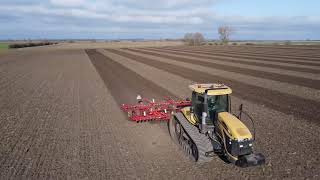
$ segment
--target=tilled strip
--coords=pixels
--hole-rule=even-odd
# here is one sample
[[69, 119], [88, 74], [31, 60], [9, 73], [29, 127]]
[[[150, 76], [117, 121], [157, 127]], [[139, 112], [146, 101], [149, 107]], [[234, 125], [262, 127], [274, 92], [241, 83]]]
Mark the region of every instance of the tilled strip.
[[[278, 173], [282, 169], [278, 167], [293, 169], [296, 167], [295, 174], [301, 174], [302, 172], [298, 169], [304, 165], [298, 166], [295, 163], [308, 158], [307, 153], [311, 160], [312, 156], [308, 152], [317, 147], [316, 143], [317, 139], [318, 129], [316, 124], [307, 122], [303, 119], [299, 119], [262, 106], [236, 97], [232, 96], [232, 111], [237, 114], [237, 109], [240, 103], [244, 103], [246, 111], [248, 111], [254, 120], [257, 134], [257, 140], [255, 144], [255, 152], [260, 152], [266, 155], [268, 166], [264, 166], [264, 169], [251, 168], [247, 169], [235, 169], [236, 172], [248, 175], [252, 178], [256, 177], [260, 178], [265, 177], [271, 177], [275, 178], [276, 173], [279, 177], [286, 172]], [[106, 50], [98, 50], [106, 56], [139, 74], [145, 78], [150, 80], [171, 92], [177, 96], [183, 98], [190, 96], [190, 91], [187, 87], [194, 82], [189, 80], [157, 68], [141, 63], [137, 61], [133, 61], [125, 57], [118, 55]], [[308, 143], [304, 144], [304, 146], [299, 146], [299, 151], [305, 153], [296, 153], [301, 155], [300, 156], [296, 156], [289, 160], [291, 164], [286, 163], [286, 167], [282, 165], [283, 160], [288, 160], [288, 152], [296, 152], [299, 143], [302, 139], [309, 139]], [[217, 166], [222, 167], [216, 163], [221, 161], [213, 161], [206, 169], [212, 169]], [[279, 137], [279, 132], [288, 132], [280, 136]], [[225, 174], [219, 169], [221, 174]], [[316, 166], [314, 163], [307, 162]], [[296, 175], [291, 174], [293, 178]], [[284, 147], [286, 151], [282, 151]], [[268, 165], [272, 162], [272, 166]], [[231, 169], [227, 171], [235, 171]], [[312, 172], [305, 170], [311, 174]], [[247, 122], [248, 126], [251, 123]], [[228, 166], [229, 168], [235, 166]]]
[[[136, 99], [136, 95], [141, 95], [142, 97], [164, 99], [162, 98], [167, 97], [177, 98], [173, 94], [152, 82], [146, 79], [129, 69], [114, 61], [108, 57], [100, 53], [95, 50], [86, 50], [86, 52], [90, 58], [93, 64], [97, 70], [99, 74], [119, 105], [126, 103], [136, 103]], [[133, 93], [135, 96], [131, 96]]]
[[[239, 45], [233, 46], [227, 45], [229, 46], [201, 46], [204, 47], [220, 50], [236, 50], [249, 52], [253, 52], [270, 53], [275, 54], [273, 53], [279, 54], [292, 55], [290, 54], [298, 55], [302, 54], [303, 55], [314, 55], [317, 57], [319, 57], [320, 53], [319, 52], [320, 48], [303, 48], [306, 46], [302, 47], [292, 48], [288, 48], [280, 46], [269, 46], [271, 45], [266, 46], [258, 45], [260, 46], [255, 46]], [[190, 47], [192, 46], [180, 45], [178, 46], [163, 46], [158, 48], [169, 48], [182, 47], [180, 48], [186, 47]], [[193, 45], [192, 49], [194, 47]]]
[[[133, 49], [148, 51], [156, 52], [156, 53], [169, 55], [184, 58], [203, 61], [208, 62], [225, 65], [236, 67], [261, 71], [272, 73], [297, 77], [320, 80], [320, 67], [309, 66], [292, 64], [283, 63], [279, 62], [279, 63], [264, 61], [254, 61], [258, 63], [264, 63], [261, 65], [255, 65], [245, 64], [241, 62], [247, 62], [251, 63], [253, 61], [251, 60], [240, 59], [230, 58], [226, 57], [222, 58], [214, 56], [205, 55], [199, 54], [204, 57], [190, 57], [189, 54], [192, 55], [200, 55], [196, 53], [187, 53], [184, 55], [176, 54], [175, 52], [169, 51], [158, 51], [158, 49], [146, 48], [135, 48]], [[283, 69], [277, 67], [278, 65], [283, 66], [298, 68], [302, 68], [307, 69], [311, 71], [315, 71], [314, 73], [310, 72], [302, 72], [293, 70], [289, 70], [287, 69], [283, 71]], [[267, 64], [276, 65], [275, 67], [268, 67], [263, 64]], [[224, 59], [230, 60], [233, 62], [229, 62]]]
[[210, 55], [205, 55], [205, 54], [188, 51], [181, 51], [165, 50], [161, 50], [154, 48], [148, 48], [148, 50], [152, 49], [161, 52], [172, 53], [174, 54], [188, 56], [198, 58], [205, 58], [210, 59], [227, 62], [238, 63], [249, 65], [261, 66], [275, 68], [289, 70], [301, 72], [314, 73], [320, 73], [319, 69], [312, 66], [309, 67], [311, 68], [300, 67], [294, 66], [296, 65], [282, 63], [280, 62], [275, 62], [259, 61], [244, 59], [237, 59], [230, 57], [222, 57]]
[[[298, 50], [293, 54], [287, 51], [279, 52], [277, 50], [269, 51], [256, 51], [251, 49], [247, 50], [232, 48], [232, 46], [227, 49], [212, 48], [208, 46], [197, 47], [193, 47], [183, 46], [185, 47], [180, 47], [164, 48], [164, 49], [191, 50], [201, 50], [209, 52], [213, 52], [229, 54], [233, 54], [247, 56], [262, 57], [274, 59], [278, 59], [282, 60], [282, 58], [285, 59], [292, 61], [296, 61], [300, 62], [304, 60], [311, 63], [318, 63], [320, 59], [319, 58], [316, 53], [313, 57], [314, 52], [310, 52], [306, 55], [300, 53], [301, 51]], [[305, 52], [303, 49], [302, 52]]]
[[320, 102], [320, 91], [316, 89], [306, 87], [288, 83], [276, 81], [268, 79], [257, 77], [247, 75], [239, 73], [221, 70], [215, 68], [203, 66], [195, 64], [183, 62], [151, 55], [143, 54], [144, 53], [135, 52], [124, 50], [120, 50], [128, 53], [133, 54], [140, 56], [167, 63], [190, 69], [207, 73], [213, 76], [217, 76], [227, 78], [227, 79], [250, 85], [251, 85], [283, 93], [288, 94], [302, 98]]
[[289, 114], [295, 115], [295, 116], [317, 122], [320, 117], [320, 113], [317, 113], [320, 103], [316, 102], [316, 101], [304, 99], [299, 97], [288, 94], [278, 92], [255, 86], [242, 83], [218, 76], [214, 76], [210, 74], [179, 66], [163, 62], [153, 60], [145, 57], [132, 54], [126, 52], [113, 49], [109, 49], [109, 51], [114, 53], [128, 58], [166, 71], [194, 81], [197, 82], [218, 82], [226, 84], [230, 86], [234, 89], [234, 95], [241, 98], [260, 104], [264, 105], [270, 108]]
[[300, 77], [296, 77], [285, 75], [278, 74], [267, 72], [250, 69], [246, 68], [242, 68], [233, 66], [226, 65], [218, 63], [202, 61], [198, 60], [190, 59], [192, 58], [179, 57], [166, 54], [157, 52], [152, 52], [139, 49], [127, 49], [127, 50], [136, 52], [140, 52], [146, 54], [162, 57], [175, 60], [178, 61], [184, 62], [201, 65], [208, 67], [210, 67], [227, 71], [235, 72], [252, 76], [275, 80], [277, 81], [286, 82], [299, 85], [317, 89], [320, 89], [320, 81], [318, 80], [314, 80]]
[[315, 58], [320, 58], [320, 54], [319, 51], [320, 49], [307, 49], [303, 48], [289, 49], [283, 49], [276, 47], [270, 48], [272, 47], [256, 48], [249, 46], [229, 46], [217, 47], [207, 46], [207, 49], [227, 50], [236, 50], [242, 52], [255, 53], [259, 53], [273, 55], [280, 55], [297, 57], [307, 57], [313, 59], [311, 58], [317, 59]]
[[313, 62], [307, 61], [309, 62], [303, 62], [303, 59], [295, 60], [288, 60], [288, 58], [283, 59], [274, 57], [272, 58], [265, 57], [261, 55], [260, 56], [248, 55], [242, 55], [235, 53], [217, 53], [219, 52], [201, 50], [191, 49], [169, 48], [171, 49], [165, 49], [168, 50], [182, 52], [190, 52], [199, 53], [207, 55], [221, 56], [223, 57], [242, 58], [249, 60], [258, 60], [265, 61], [278, 62], [294, 64], [303, 65], [316, 66], [320, 66], [320, 64], [318, 60], [317, 60]]
[[314, 55], [309, 52], [309, 54], [307, 55], [295, 52], [293, 53], [295, 54], [288, 52], [266, 51], [255, 51], [250, 49], [250, 50], [236, 48], [232, 48], [232, 46], [226, 49], [217, 48], [213, 47], [206, 46], [204, 47], [186, 47], [182, 49], [197, 50], [202, 50], [212, 52], [216, 52], [229, 54], [235, 54], [253, 56], [259, 56], [273, 58], [283, 58], [293, 60], [302, 60], [313, 61], [315, 62], [320, 60], [320, 57], [317, 57], [317, 55]]
[[[210, 164], [207, 165], [211, 167], [210, 168], [216, 169], [218, 170], [218, 174], [225, 174], [223, 173], [227, 171], [227, 172], [232, 171], [233, 173], [228, 174], [230, 175], [234, 173], [240, 176], [242, 176], [241, 178], [245, 179], [249, 179], [248, 174], [241, 172], [240, 174], [238, 173], [240, 170], [238, 167], [234, 166], [223, 166], [226, 164], [220, 160], [217, 162], [213, 162]], [[101, 52], [104, 56], [108, 57], [108, 58], [104, 60], [109, 61], [110, 59], [120, 65], [118, 68], [122, 68], [117, 71], [123, 72], [124, 71], [131, 71], [134, 73], [136, 73], [136, 75], [132, 76], [130, 76], [130, 80], [132, 78], [136, 78], [137, 73], [122, 64], [117, 62], [118, 59], [111, 56], [110, 56], [109, 52], [105, 53], [102, 52], [106, 50], [101, 50], [97, 52]], [[138, 88], [141, 86], [140, 83], [140, 81], [134, 81], [136, 82], [135, 87], [132, 87], [133, 88], [137, 89]], [[147, 79], [146, 80], [154, 84], [156, 83]], [[126, 76], [121, 76], [124, 79], [129, 77]], [[116, 81], [113, 79], [108, 79], [111, 81]], [[177, 97], [179, 96], [181, 99], [181, 96], [180, 96], [176, 94], [176, 98]], [[198, 170], [196, 170], [200, 173], [202, 172]], [[168, 90], [164, 88], [166, 92]], [[156, 84], [157, 86], [159, 85], [157, 84]], [[187, 168], [190, 169], [190, 167]], [[129, 74], [132, 75], [134, 74]], [[128, 88], [132, 89], [129, 87]], [[117, 95], [116, 98], [118, 97]], [[134, 62], [133, 60], [132, 62]], [[142, 77], [144, 77], [143, 75]], [[127, 86], [126, 84], [125, 86]], [[163, 91], [162, 89], [161, 91]], [[158, 93], [157, 91], [156, 93]], [[119, 98], [121, 98], [120, 96]], [[222, 162], [222, 166], [221, 164]]]
[[[113, 60], [108, 57], [103, 55], [95, 50], [86, 50], [87, 53], [98, 72], [105, 83], [111, 94], [115, 99], [119, 106], [124, 102], [130, 101], [130, 97], [126, 97], [126, 95], [132, 95], [134, 91], [142, 94], [142, 96], [149, 97], [161, 98], [165, 96], [176, 97], [167, 90], [159, 86], [153, 82], [146, 79], [139, 75], [133, 71], [125, 67], [119, 63]], [[248, 179], [248, 176], [244, 174], [240, 174], [238, 175], [245, 179]], [[231, 168], [237, 170], [237, 167], [234, 166]]]

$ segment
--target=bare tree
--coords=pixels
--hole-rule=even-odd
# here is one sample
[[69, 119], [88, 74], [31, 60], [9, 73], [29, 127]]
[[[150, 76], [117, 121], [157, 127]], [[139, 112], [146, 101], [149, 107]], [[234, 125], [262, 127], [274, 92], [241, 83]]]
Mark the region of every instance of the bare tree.
[[218, 32], [220, 36], [220, 40], [224, 43], [228, 43], [229, 39], [230, 41], [230, 35], [235, 31], [229, 26], [221, 26], [218, 28]]
[[184, 37], [184, 40], [187, 45], [198, 46], [204, 43], [205, 42], [205, 38], [204, 37], [201, 33], [197, 32], [195, 33], [186, 33]]
[[205, 40], [202, 34], [198, 32], [196, 32], [196, 34], [195, 32], [193, 36], [194, 40], [194, 45], [200, 45], [204, 43], [205, 41]]
[[190, 45], [192, 41], [192, 35], [193, 37], [192, 33], [186, 33], [184, 37], [184, 42], [188, 45]]

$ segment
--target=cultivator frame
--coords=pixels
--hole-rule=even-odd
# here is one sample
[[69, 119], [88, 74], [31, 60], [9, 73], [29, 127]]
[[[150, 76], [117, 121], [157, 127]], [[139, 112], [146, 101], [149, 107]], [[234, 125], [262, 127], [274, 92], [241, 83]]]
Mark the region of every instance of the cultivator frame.
[[178, 112], [180, 112], [181, 108], [188, 106], [191, 106], [191, 101], [189, 100], [174, 100], [168, 97], [166, 97], [163, 101], [155, 102], [154, 99], [150, 100], [145, 98], [141, 99], [137, 104], [130, 105], [132, 104], [122, 104], [121, 108], [123, 111], [128, 113], [129, 120], [130, 119], [138, 123], [140, 122], [155, 121], [166, 121], [170, 120], [171, 116], [171, 114]]

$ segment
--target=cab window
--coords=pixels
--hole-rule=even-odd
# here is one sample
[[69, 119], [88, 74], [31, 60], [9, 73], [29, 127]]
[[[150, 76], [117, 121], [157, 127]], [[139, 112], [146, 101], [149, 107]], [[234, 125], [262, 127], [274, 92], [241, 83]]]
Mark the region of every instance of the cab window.
[[227, 112], [228, 110], [228, 96], [226, 95], [220, 95], [218, 96], [208, 96], [208, 112], [210, 119], [211, 119], [215, 120], [219, 112]]

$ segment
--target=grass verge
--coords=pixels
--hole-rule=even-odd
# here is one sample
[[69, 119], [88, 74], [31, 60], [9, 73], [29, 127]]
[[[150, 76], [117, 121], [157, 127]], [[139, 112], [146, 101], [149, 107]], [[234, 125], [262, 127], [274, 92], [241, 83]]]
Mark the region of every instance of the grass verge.
[[0, 53], [3, 52], [7, 51], [8, 49], [8, 44], [4, 43], [0, 43]]

